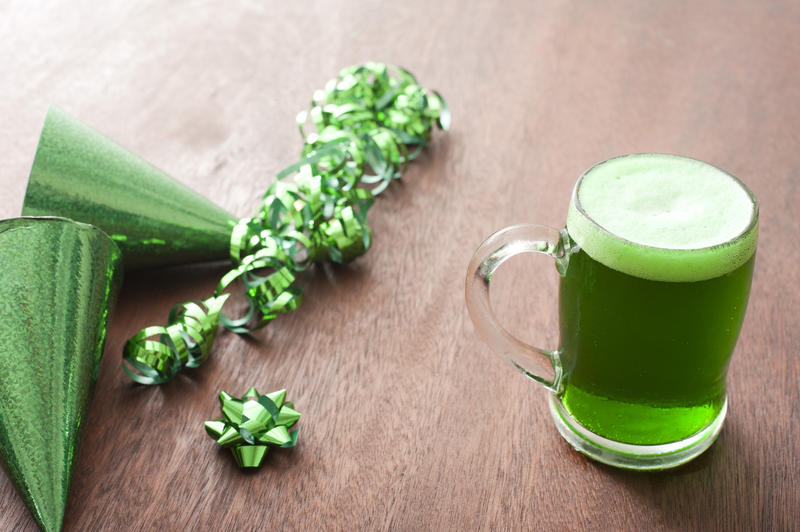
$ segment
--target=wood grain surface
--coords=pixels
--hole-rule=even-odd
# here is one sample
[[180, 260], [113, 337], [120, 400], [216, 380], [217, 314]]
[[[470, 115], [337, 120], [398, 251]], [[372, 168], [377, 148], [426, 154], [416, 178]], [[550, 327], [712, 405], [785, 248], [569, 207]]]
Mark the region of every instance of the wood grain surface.
[[[800, 185], [800, 3], [787, 1], [561, 1], [471, 2], [414, 0], [406, 2], [72, 2], [59, 4], [12, 1], [0, 5], [0, 217], [18, 216], [45, 109], [53, 102], [239, 216], [249, 216], [278, 171], [296, 160], [301, 144], [293, 120], [315, 91], [344, 66], [372, 59], [403, 65], [445, 96], [454, 115], [452, 132], [437, 135], [429, 149], [369, 212], [375, 245], [349, 267], [322, 267], [302, 277], [307, 303], [248, 339], [221, 332], [209, 363], [163, 387], [134, 386], [120, 370], [121, 350], [126, 339], [144, 326], [164, 323], [171, 305], [210, 294], [225, 265], [204, 265], [129, 275], [114, 315], [65, 517], [65, 530], [536, 530], [788, 530], [800, 528]], [[463, 280], [468, 259], [485, 235], [522, 220], [563, 227], [571, 187], [583, 169], [611, 156], [646, 151], [679, 153], [711, 162], [744, 179], [761, 201], [761, 231], [755, 277], [747, 318], [729, 370], [729, 414], [720, 439], [707, 453], [689, 465], [667, 473], [637, 474], [596, 464], [571, 449], [558, 435], [548, 414], [545, 391], [501, 363], [475, 335], [463, 302]], [[242, 473], [203, 431], [203, 421], [218, 416], [217, 393], [223, 389], [237, 395], [254, 385], [264, 392], [283, 387], [303, 414], [298, 448], [272, 454], [261, 471]], [[500, 274], [496, 298], [501, 317], [514, 332], [541, 345], [556, 345], [556, 274], [547, 260], [521, 258]], [[36, 526], [5, 475], [0, 475], [0, 530], [33, 530]]]

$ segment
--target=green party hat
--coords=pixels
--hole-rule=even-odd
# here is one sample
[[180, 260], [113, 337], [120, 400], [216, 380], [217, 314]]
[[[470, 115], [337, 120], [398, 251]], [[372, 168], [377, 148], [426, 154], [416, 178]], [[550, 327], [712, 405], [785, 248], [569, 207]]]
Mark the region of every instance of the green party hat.
[[237, 220], [224, 210], [91, 128], [57, 108], [51, 107], [46, 116], [30, 176], [22, 212], [26, 216], [60, 216], [97, 226], [108, 234], [122, 249], [125, 268], [171, 265], [222, 259], [228, 256], [231, 230]]
[[42, 530], [57, 531], [61, 528], [73, 469], [102, 354], [110, 308], [116, 299], [121, 273], [121, 251], [106, 234], [94, 227], [60, 218], [17, 218], [0, 221], [0, 298], [4, 306], [0, 316], [0, 461], [18, 492]]

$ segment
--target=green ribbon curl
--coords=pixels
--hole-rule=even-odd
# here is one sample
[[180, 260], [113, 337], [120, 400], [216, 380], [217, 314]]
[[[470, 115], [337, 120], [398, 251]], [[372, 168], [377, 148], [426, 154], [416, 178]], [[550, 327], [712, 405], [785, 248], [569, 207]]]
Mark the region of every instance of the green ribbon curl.
[[286, 390], [284, 389], [261, 396], [255, 388], [251, 388], [240, 398], [235, 398], [223, 391], [219, 395], [223, 418], [205, 422], [206, 432], [221, 446], [230, 449], [239, 467], [246, 468], [258, 468], [263, 462], [271, 445], [284, 448], [295, 447], [299, 430], [289, 430], [300, 418], [301, 414], [295, 410], [293, 403], [285, 401]]
[[[153, 326], [143, 329], [129, 340], [124, 347], [124, 358], [123, 369], [130, 378], [142, 384], [160, 384], [171, 380], [183, 366], [193, 368], [199, 366], [207, 359], [218, 330], [220, 311], [230, 294], [214, 295], [202, 301], [205, 311], [201, 306], [191, 302], [183, 303], [172, 308], [169, 315], [167, 327]], [[151, 339], [158, 336], [158, 340]]]
[[[279, 315], [297, 308], [303, 301], [303, 291], [294, 284], [295, 274], [313, 264], [327, 261], [345, 263], [355, 260], [371, 247], [372, 233], [367, 223], [367, 213], [377, 195], [383, 192], [393, 180], [401, 178], [409, 163], [417, 157], [430, 140], [434, 125], [446, 131], [450, 125], [450, 113], [440, 93], [423, 89], [411, 73], [399, 67], [373, 62], [344, 69], [321, 90], [315, 91], [310, 109], [297, 114], [297, 123], [304, 141], [301, 159], [279, 173], [275, 182], [267, 189], [258, 212], [252, 217], [243, 219], [232, 229], [230, 255], [234, 268], [223, 277], [211, 300], [216, 303], [200, 328], [190, 321], [195, 313], [194, 306], [188, 317], [166, 327], [147, 327], [129, 340], [124, 349], [124, 358], [139, 374], [124, 368], [134, 380], [147, 384], [159, 384], [174, 377], [182, 367], [195, 367], [204, 361], [215, 337], [218, 322], [234, 333], [245, 334], [264, 326]], [[226, 289], [241, 278], [249, 308], [243, 316], [231, 318], [220, 311], [227, 298]], [[183, 352], [180, 341], [186, 334], [205, 350]], [[160, 334], [161, 341], [145, 339]]]

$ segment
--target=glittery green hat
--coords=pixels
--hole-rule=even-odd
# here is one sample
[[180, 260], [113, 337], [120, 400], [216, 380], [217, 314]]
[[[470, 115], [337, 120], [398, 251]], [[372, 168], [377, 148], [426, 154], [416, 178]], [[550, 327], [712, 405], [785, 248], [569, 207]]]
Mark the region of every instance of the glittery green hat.
[[237, 220], [229, 213], [58, 108], [51, 107], [46, 116], [30, 176], [22, 213], [26, 216], [59, 216], [94, 225], [106, 232], [121, 248], [126, 268], [169, 265], [223, 259], [228, 257], [231, 229]]
[[47, 532], [61, 529], [73, 469], [102, 354], [109, 312], [116, 298], [121, 275], [119, 248], [106, 234], [94, 227], [60, 218], [18, 218], [0, 221], [0, 300], [4, 303], [0, 316], [0, 462], [39, 526]]

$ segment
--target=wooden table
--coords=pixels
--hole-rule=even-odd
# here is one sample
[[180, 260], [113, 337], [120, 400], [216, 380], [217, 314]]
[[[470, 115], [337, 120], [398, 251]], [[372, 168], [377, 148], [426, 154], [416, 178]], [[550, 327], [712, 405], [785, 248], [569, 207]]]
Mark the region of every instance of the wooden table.
[[[18, 2], [0, 7], [1, 217], [18, 216], [45, 109], [54, 102], [237, 215], [249, 216], [277, 172], [295, 160], [301, 146], [293, 117], [342, 66], [373, 59], [404, 65], [445, 96], [453, 112], [453, 131], [438, 135], [426, 153], [369, 213], [375, 239], [370, 252], [349, 267], [321, 268], [302, 277], [307, 303], [247, 339], [221, 332], [209, 363], [161, 388], [133, 385], [119, 368], [125, 340], [144, 326], [164, 323], [172, 304], [209, 295], [225, 266], [199, 266], [129, 275], [117, 306], [72, 485], [64, 530], [248, 530], [383, 530], [563, 529], [580, 530], [785, 530], [800, 527], [800, 215], [800, 4], [793, 2], [724, 2], [392, 2], [242, 2], [239, 7], [211, 1], [131, 3], [128, 7], [85, 1], [55, 7]], [[558, 435], [547, 410], [545, 392], [495, 359], [474, 332], [463, 302], [464, 267], [482, 238], [502, 226], [525, 220], [562, 227], [572, 185], [584, 168], [613, 155], [644, 151], [674, 152], [713, 162], [745, 180], [761, 201], [761, 233], [752, 299], [729, 373], [729, 414], [719, 441], [699, 460], [669, 473], [639, 474], [598, 465], [575, 452]], [[217, 392], [240, 394], [253, 384], [265, 392], [285, 386], [302, 414], [299, 446], [291, 452], [275, 452], [260, 471], [245, 473], [203, 433], [203, 421], [218, 416]], [[556, 276], [547, 260], [520, 258], [498, 282], [498, 313], [513, 331], [538, 344], [556, 345]], [[30, 530], [36, 527], [7, 478], [0, 474], [0, 530]]]

